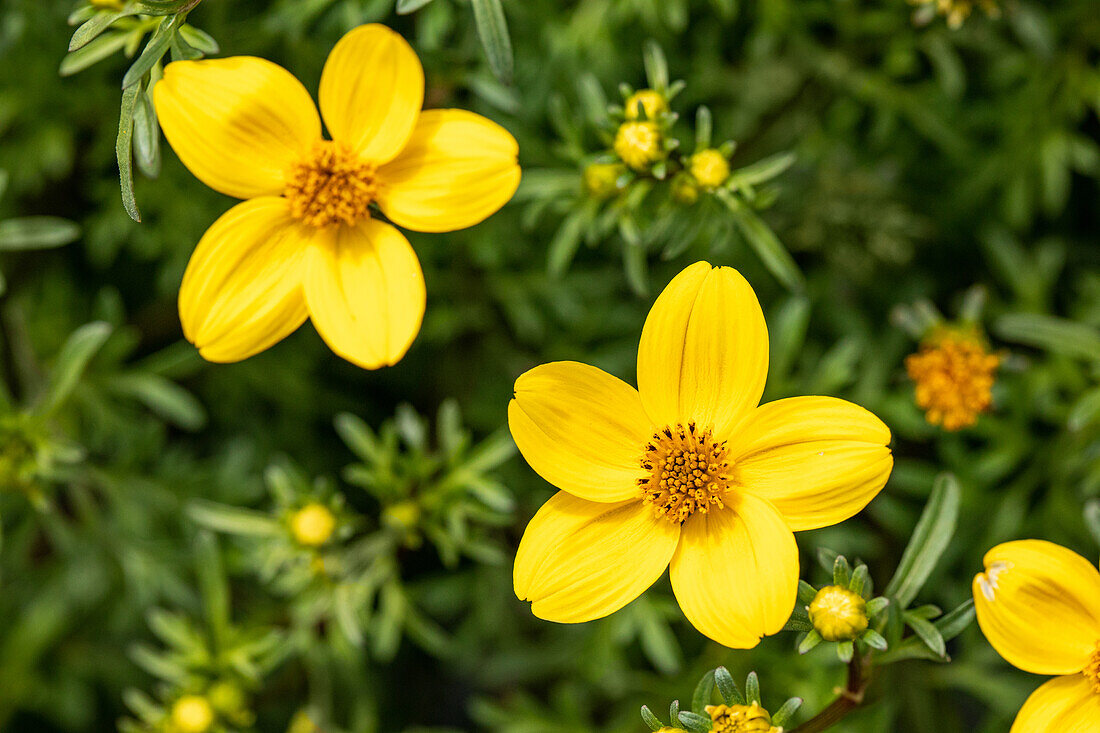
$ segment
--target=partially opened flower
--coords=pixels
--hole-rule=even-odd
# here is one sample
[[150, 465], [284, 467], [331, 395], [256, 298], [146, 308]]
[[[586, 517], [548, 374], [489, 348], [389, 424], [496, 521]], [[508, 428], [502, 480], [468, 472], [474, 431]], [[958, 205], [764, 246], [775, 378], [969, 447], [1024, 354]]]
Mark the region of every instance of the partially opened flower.
[[[508, 201], [518, 186], [517, 143], [507, 131], [482, 116], [456, 109], [422, 110], [424, 74], [414, 50], [397, 33], [374, 23], [353, 29], [335, 46], [324, 67], [319, 87], [320, 115], [304, 86], [285, 69], [256, 57], [171, 62], [154, 90], [156, 111], [164, 133], [184, 164], [209, 187], [244, 200], [218, 219], [202, 237], [187, 268], [178, 298], [184, 334], [210, 361], [233, 362], [262, 351], [296, 330], [308, 317], [335, 353], [367, 369], [393, 364], [403, 356], [419, 331], [425, 305], [425, 288], [419, 261], [404, 235], [376, 214], [415, 231], [440, 232], [468, 227], [482, 221]], [[332, 139], [322, 138], [321, 116]]]
[[1003, 543], [989, 551], [984, 558], [985, 571], [974, 578], [973, 591], [978, 623], [987, 639], [1002, 657], [1018, 668], [1031, 673], [1057, 676], [1036, 689], [1025, 702], [1012, 727], [1012, 733], [1093, 733], [1100, 730], [1100, 573], [1092, 563], [1068, 549], [1046, 541], [1026, 540]]
[[638, 390], [597, 368], [570, 361], [541, 365], [518, 377], [509, 410], [510, 431], [526, 460], [542, 477], [560, 489], [532, 519], [519, 546], [514, 571], [515, 591], [541, 619], [579, 623], [611, 614], [641, 594], [670, 566], [672, 587], [686, 616], [703, 634], [729, 647], [750, 648], [782, 628], [795, 604], [800, 563], [793, 532], [833, 525], [859, 512], [884, 486], [892, 467], [888, 428], [864, 408], [832, 397], [795, 397], [758, 406], [767, 375], [769, 347], [765, 320], [753, 290], [736, 270], [698, 262], [682, 271], [657, 299], [643, 327], [638, 356]]

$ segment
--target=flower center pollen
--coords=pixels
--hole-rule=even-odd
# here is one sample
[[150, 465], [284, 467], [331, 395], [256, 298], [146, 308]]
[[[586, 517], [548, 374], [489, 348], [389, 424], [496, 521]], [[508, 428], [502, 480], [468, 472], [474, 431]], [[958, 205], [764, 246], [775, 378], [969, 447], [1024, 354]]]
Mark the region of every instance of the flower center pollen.
[[291, 167], [283, 195], [290, 201], [291, 215], [309, 225], [321, 228], [337, 224], [352, 225], [370, 217], [369, 205], [377, 194], [376, 165], [363, 160], [344, 143], [324, 140], [316, 143], [308, 154]]
[[1100, 694], [1100, 643], [1099, 641], [1089, 661], [1082, 672], [1085, 677], [1091, 684], [1095, 693]]
[[670, 521], [681, 523], [697, 511], [704, 513], [712, 506], [723, 507], [723, 498], [730, 487], [726, 443], [714, 440], [710, 429], [701, 430], [692, 422], [686, 428], [682, 425], [668, 426], [654, 433], [641, 458], [641, 466], [650, 474], [637, 480], [645, 502], [651, 506], [658, 516], [663, 516]]

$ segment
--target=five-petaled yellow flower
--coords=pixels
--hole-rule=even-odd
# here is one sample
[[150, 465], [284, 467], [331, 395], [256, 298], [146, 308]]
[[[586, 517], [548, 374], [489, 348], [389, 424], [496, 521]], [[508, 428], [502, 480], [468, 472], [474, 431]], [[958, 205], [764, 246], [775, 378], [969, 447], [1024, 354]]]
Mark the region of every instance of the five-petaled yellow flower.
[[1003, 543], [991, 549], [984, 558], [985, 572], [974, 577], [973, 590], [978, 623], [987, 639], [1002, 657], [1019, 669], [1036, 674], [1059, 675], [1036, 689], [1026, 701], [1013, 723], [1012, 733], [1093, 733], [1100, 730], [1100, 573], [1092, 563], [1068, 549], [1042, 540], [1026, 540]]
[[[202, 237], [188, 265], [178, 299], [184, 334], [210, 361], [235, 362], [262, 351], [296, 330], [308, 317], [329, 346], [342, 357], [368, 369], [394, 364], [405, 354], [419, 330], [425, 306], [425, 287], [419, 261], [407, 240], [394, 226], [377, 218], [374, 207], [395, 224], [417, 231], [440, 232], [472, 226], [491, 215], [510, 199], [518, 186], [517, 143], [507, 131], [482, 116], [456, 109], [421, 110], [424, 92], [423, 69], [413, 49], [397, 33], [374, 23], [353, 29], [339, 41], [325, 63], [319, 87], [320, 116], [307, 90], [289, 72], [265, 59], [245, 57], [171, 63], [154, 90], [156, 111], [164, 133], [184, 164], [209, 187], [244, 200], [218, 219]], [[321, 115], [332, 140], [322, 138]]]
[[526, 461], [545, 479], [560, 489], [530, 521], [518, 550], [514, 570], [515, 593], [541, 618], [562, 622], [582, 622], [612, 614], [646, 590], [669, 566], [673, 590], [688, 620], [705, 635], [732, 648], [753, 648], [762, 636], [779, 632], [794, 608], [800, 563], [793, 532], [836, 524], [859, 512], [884, 486], [892, 467], [889, 430], [878, 418], [859, 406], [831, 397], [796, 397], [759, 405], [768, 370], [769, 343], [764, 316], [752, 288], [736, 270], [699, 262], [679, 273], [655, 302], [641, 334], [637, 368], [638, 390], [597, 368], [574, 362], [549, 363], [519, 376], [508, 412], [511, 432]]

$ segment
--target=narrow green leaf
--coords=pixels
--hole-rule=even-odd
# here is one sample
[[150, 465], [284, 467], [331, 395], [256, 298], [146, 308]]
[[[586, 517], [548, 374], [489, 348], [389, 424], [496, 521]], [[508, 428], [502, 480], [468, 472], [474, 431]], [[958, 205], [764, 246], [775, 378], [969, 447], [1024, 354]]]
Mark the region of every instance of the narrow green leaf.
[[173, 37], [183, 22], [182, 17], [177, 15], [161, 21], [150, 37], [144, 49], [124, 75], [121, 87], [125, 90], [137, 85], [142, 79], [164, 55], [168, 50]]
[[1100, 362], [1100, 332], [1094, 327], [1082, 322], [1072, 321], [1049, 315], [1034, 313], [1005, 314], [994, 323], [994, 331], [1003, 339], [1050, 351], [1057, 354]]
[[711, 729], [712, 722], [710, 717], [702, 715], [689, 711], [681, 711], [677, 717], [679, 721], [685, 728], [693, 733], [708, 733]]
[[283, 527], [277, 519], [265, 513], [246, 508], [232, 506], [196, 498], [186, 505], [186, 514], [191, 520], [207, 528], [231, 534], [250, 536], [277, 536], [283, 533]]
[[640, 710], [641, 717], [645, 723], [651, 730], [655, 732], [661, 729], [664, 725], [646, 705], [643, 705]]
[[851, 568], [846, 558], [842, 555], [838, 555], [834, 562], [833, 569], [833, 584], [843, 588], [847, 588], [849, 584], [851, 576]]
[[759, 681], [758, 675], [755, 671], [751, 671], [747, 676], [745, 686], [745, 698], [749, 704], [754, 703], [760, 704], [761, 700]]
[[112, 330], [111, 326], [104, 322], [93, 322], [80, 327], [70, 335], [60, 352], [51, 374], [50, 381], [43, 398], [41, 410], [42, 414], [51, 414], [67, 400], [78, 383], [88, 364], [110, 335]]
[[137, 163], [143, 174], [153, 179], [159, 174], [160, 162], [160, 131], [153, 105], [148, 93], [140, 93], [135, 101], [133, 147]]
[[928, 648], [939, 657], [944, 657], [946, 653], [945, 641], [933, 623], [919, 615], [906, 612], [903, 616], [907, 624]]
[[412, 13], [430, 4], [434, 0], [398, 0], [395, 9], [396, 14], [403, 15]]
[[206, 32], [200, 29], [190, 25], [184, 24], [179, 28], [179, 34], [187, 44], [201, 52], [205, 55], [211, 55], [219, 53], [220, 47], [216, 40]]
[[786, 171], [796, 160], [795, 153], [785, 152], [774, 155], [742, 168], [737, 169], [731, 173], [729, 182], [735, 190], [742, 186], [753, 186], [771, 180]]
[[799, 579], [797, 599], [803, 605], [809, 605], [817, 595], [817, 590], [810, 584], [804, 580]]
[[869, 646], [874, 649], [881, 651], [885, 651], [888, 647], [888, 643], [884, 637], [876, 631], [872, 629], [867, 629], [861, 634], [860, 639]]
[[194, 541], [195, 552], [194, 557], [196, 574], [202, 600], [205, 619], [213, 641], [214, 649], [218, 651], [225, 649], [230, 629], [230, 611], [228, 583], [215, 535], [206, 530], [199, 530]]
[[135, 372], [118, 376], [110, 381], [110, 386], [114, 392], [136, 399], [165, 420], [183, 429], [194, 431], [200, 429], [206, 423], [206, 413], [202, 403], [191, 394], [175, 383], [156, 374], [141, 372]]
[[886, 596], [896, 600], [900, 608], [904, 609], [909, 605], [923, 586], [954, 534], [959, 512], [960, 490], [955, 477], [948, 473], [943, 473], [936, 478], [931, 495], [895, 573], [885, 592]]
[[804, 289], [804, 278], [793, 258], [769, 227], [748, 206], [738, 201], [731, 193], [721, 190], [716, 193], [733, 214], [735, 223], [747, 242], [775, 278], [789, 290], [800, 291]]
[[89, 43], [119, 19], [123, 17], [141, 12], [135, 8], [129, 8], [120, 11], [104, 12], [97, 14], [78, 27], [71, 38], [68, 47], [69, 52], [75, 51]]
[[579, 247], [584, 231], [585, 226], [590, 222], [583, 209], [579, 209], [566, 216], [557, 229], [547, 249], [547, 271], [549, 276], [553, 278], [559, 278], [567, 271]]
[[1092, 499], [1085, 503], [1083, 514], [1087, 528], [1095, 541], [1100, 545], [1100, 500], [1096, 499]]
[[714, 676], [715, 682], [723, 701], [726, 705], [745, 704], [745, 700], [728, 670], [723, 666], [719, 666], [714, 671]]
[[798, 654], [805, 654], [820, 644], [824, 640], [817, 631], [811, 629], [811, 630], [798, 646]]
[[889, 606], [889, 599], [882, 597], [877, 597], [867, 601], [867, 611], [868, 617], [872, 618], [883, 612]]
[[78, 239], [81, 233], [80, 227], [73, 222], [53, 216], [31, 216], [0, 221], [0, 251], [22, 251], [47, 249], [59, 247]]
[[643, 46], [643, 61], [647, 79], [651, 88], [663, 94], [667, 94], [669, 89], [669, 76], [666, 58], [660, 46], [655, 40], [648, 39]]
[[696, 115], [695, 138], [695, 152], [710, 148], [712, 141], [712, 133], [713, 125], [711, 112], [707, 106], [701, 105], [698, 109]]
[[131, 37], [129, 33], [123, 32], [117, 32], [100, 36], [91, 42], [67, 54], [62, 60], [59, 67], [59, 76], [66, 77], [75, 74], [114, 54], [125, 46]]
[[800, 708], [803, 703], [803, 699], [798, 697], [791, 697], [772, 715], [772, 724], [777, 727], [784, 729]]
[[714, 687], [714, 670], [709, 671], [701, 678], [694, 691], [692, 699], [692, 710], [697, 713], [701, 714], [705, 713], [705, 707], [709, 704]]
[[477, 30], [494, 76], [506, 85], [511, 84], [513, 71], [513, 53], [506, 20], [500, 0], [471, 0]]
[[137, 205], [133, 187], [132, 154], [133, 119], [138, 97], [141, 92], [141, 85], [134, 85], [125, 90], [123, 94], [120, 112], [119, 132], [116, 141], [116, 158], [119, 170], [121, 194], [125, 210], [134, 222], [141, 222], [141, 217]]

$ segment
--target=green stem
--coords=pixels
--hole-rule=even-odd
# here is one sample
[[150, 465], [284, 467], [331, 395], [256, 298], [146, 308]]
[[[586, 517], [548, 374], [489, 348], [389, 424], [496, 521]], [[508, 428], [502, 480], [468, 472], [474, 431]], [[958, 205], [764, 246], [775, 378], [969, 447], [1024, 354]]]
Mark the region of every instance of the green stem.
[[808, 721], [794, 728], [790, 733], [815, 733], [826, 730], [840, 721], [863, 703], [866, 690], [871, 680], [870, 655], [864, 656], [854, 654], [848, 666], [847, 686], [839, 694], [836, 700]]

